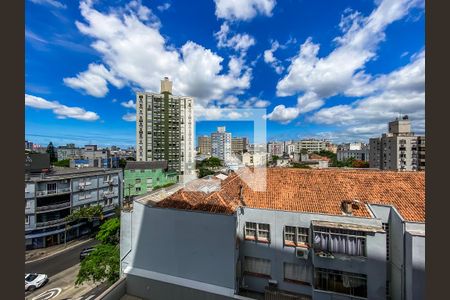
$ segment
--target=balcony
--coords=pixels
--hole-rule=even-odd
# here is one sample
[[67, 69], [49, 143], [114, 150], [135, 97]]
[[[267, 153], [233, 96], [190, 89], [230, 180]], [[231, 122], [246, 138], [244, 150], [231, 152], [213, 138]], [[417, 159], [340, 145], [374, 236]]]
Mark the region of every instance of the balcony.
[[113, 191], [106, 191], [102, 193], [102, 196], [108, 198], [113, 197], [115, 196], [115, 192]]
[[58, 219], [50, 221], [42, 222], [37, 222], [36, 224], [36, 228], [41, 228], [50, 226], [63, 224], [66, 223], [66, 222], [65, 218], [61, 218], [63, 219]]
[[48, 196], [57, 194], [70, 193], [71, 191], [70, 187], [66, 187], [68, 188], [62, 188], [55, 190], [48, 190], [36, 191], [36, 195], [37, 197], [44, 196]]
[[36, 212], [43, 212], [56, 210], [68, 208], [71, 206], [70, 202], [66, 202], [62, 203], [50, 205], [42, 206], [39, 207], [36, 207]]

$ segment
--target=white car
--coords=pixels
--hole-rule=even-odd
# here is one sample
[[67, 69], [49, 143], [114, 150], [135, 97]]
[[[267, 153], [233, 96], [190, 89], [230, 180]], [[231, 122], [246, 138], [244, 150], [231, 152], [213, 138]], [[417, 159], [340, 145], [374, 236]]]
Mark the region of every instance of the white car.
[[25, 275], [25, 291], [32, 291], [44, 285], [48, 280], [48, 276], [44, 274], [30, 273], [26, 274]]

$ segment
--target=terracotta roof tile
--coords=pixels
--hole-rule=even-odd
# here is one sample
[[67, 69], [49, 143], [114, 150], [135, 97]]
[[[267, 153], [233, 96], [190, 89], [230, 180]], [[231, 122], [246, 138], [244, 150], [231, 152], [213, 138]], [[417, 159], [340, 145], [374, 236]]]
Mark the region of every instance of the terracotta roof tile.
[[[373, 204], [390, 205], [394, 206], [406, 221], [425, 222], [425, 172], [400, 172], [367, 170], [319, 169], [268, 168], [265, 176], [253, 176], [251, 171], [247, 170], [232, 174], [226, 179], [221, 182], [221, 187], [219, 191], [208, 193], [183, 189], [158, 203], [157, 206], [232, 214], [238, 206], [268, 209], [342, 215], [341, 200], [358, 200], [363, 203]], [[371, 216], [365, 205], [361, 205], [358, 209], [353, 209], [353, 216], [366, 217]], [[250, 188], [257, 184], [264, 185], [264, 177], [266, 178], [266, 191], [255, 191]], [[240, 198], [242, 185], [242, 200]]]

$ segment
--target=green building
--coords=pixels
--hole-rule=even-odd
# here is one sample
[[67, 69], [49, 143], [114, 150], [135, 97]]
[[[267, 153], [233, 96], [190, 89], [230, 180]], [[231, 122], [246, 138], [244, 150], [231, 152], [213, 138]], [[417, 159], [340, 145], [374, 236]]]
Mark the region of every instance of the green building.
[[177, 175], [176, 171], [168, 171], [168, 166], [167, 161], [154, 161], [148, 162], [140, 161], [136, 162], [132, 161], [128, 161], [124, 170], [124, 183], [123, 188], [125, 197], [132, 196], [141, 195], [151, 191], [156, 188], [169, 185], [177, 182]]

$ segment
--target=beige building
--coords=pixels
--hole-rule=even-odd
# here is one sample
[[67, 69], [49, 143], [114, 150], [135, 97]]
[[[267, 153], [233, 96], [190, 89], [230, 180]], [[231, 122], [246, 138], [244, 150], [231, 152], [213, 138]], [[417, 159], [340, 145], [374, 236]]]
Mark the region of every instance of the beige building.
[[238, 155], [238, 157], [242, 162], [245, 166], [266, 166], [267, 159], [267, 155], [266, 153], [262, 153], [254, 152], [256, 153], [247, 152], [242, 154]]
[[320, 152], [322, 150], [327, 150], [327, 148], [328, 142], [324, 140], [310, 139], [305, 139], [296, 142], [296, 153], [300, 153], [302, 149], [306, 149], [308, 153], [316, 152]]
[[[369, 163], [371, 168], [378, 168], [384, 170], [413, 171], [425, 170], [425, 148], [424, 146], [425, 136], [415, 136], [411, 129], [411, 123], [408, 116], [404, 116], [400, 119], [396, 119], [395, 121], [389, 122], [389, 131], [378, 138], [370, 138], [370, 146]], [[422, 153], [419, 159], [419, 142], [420, 144], [420, 150]]]
[[248, 139], [245, 137], [232, 137], [231, 144], [231, 149], [232, 153], [243, 153], [243, 152], [248, 150]]
[[207, 155], [207, 156], [211, 155], [211, 139], [210, 137], [205, 135], [206, 136], [199, 136], [198, 139], [198, 154]]
[[172, 82], [166, 77], [161, 82], [161, 90], [160, 94], [154, 93], [140, 92], [136, 93], [136, 161], [159, 161], [163, 160], [168, 161], [168, 168], [177, 171], [179, 175], [190, 175], [194, 174], [195, 167], [194, 160], [194, 115], [193, 113], [194, 101], [193, 97], [179, 96], [172, 95]]

